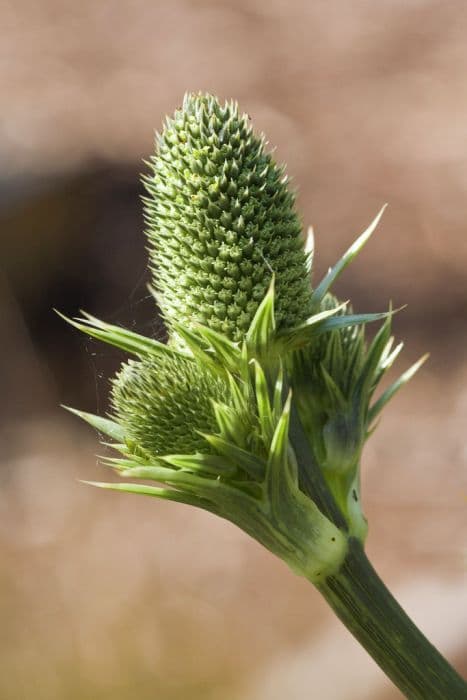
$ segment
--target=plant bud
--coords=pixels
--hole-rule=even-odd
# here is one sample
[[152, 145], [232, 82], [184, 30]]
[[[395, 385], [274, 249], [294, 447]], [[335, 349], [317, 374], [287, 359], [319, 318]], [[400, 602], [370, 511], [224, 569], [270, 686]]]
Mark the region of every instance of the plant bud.
[[112, 387], [112, 405], [117, 419], [124, 429], [128, 438], [151, 455], [161, 455], [173, 453], [191, 454], [200, 451], [209, 451], [209, 445], [197, 431], [211, 432], [216, 429], [216, 421], [212, 401], [223, 401], [227, 394], [227, 387], [223, 381], [213, 376], [189, 359], [178, 357], [163, 357], [156, 360], [128, 361], [113, 380]]
[[[151, 160], [152, 174], [144, 179], [148, 195], [144, 201], [154, 290], [170, 331], [173, 321], [191, 327], [198, 321], [237, 342], [245, 336], [256, 310], [267, 291], [273, 271], [276, 285], [275, 313], [278, 328], [296, 326], [311, 314], [311, 291], [300, 221], [295, 211], [294, 195], [289, 191], [283, 171], [266, 151], [264, 139], [254, 134], [247, 115], [241, 115], [235, 103], [220, 104], [214, 96], [197, 94], [186, 96], [182, 107], [167, 123], [157, 141], [157, 153]], [[222, 292], [226, 289], [230, 292], [227, 298]]]

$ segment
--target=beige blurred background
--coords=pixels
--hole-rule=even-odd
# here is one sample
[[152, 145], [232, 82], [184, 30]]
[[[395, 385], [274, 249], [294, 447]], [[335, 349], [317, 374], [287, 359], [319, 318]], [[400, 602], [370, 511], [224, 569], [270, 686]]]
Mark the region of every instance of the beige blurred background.
[[274, 146], [294, 179], [305, 224], [313, 223], [317, 242], [317, 276], [338, 257], [387, 200], [390, 206], [376, 236], [339, 283], [339, 292], [360, 310], [385, 310], [388, 300], [409, 305], [395, 320], [396, 333], [407, 342], [399, 370], [430, 350], [430, 362], [388, 409], [366, 452], [363, 466], [365, 501], [370, 523], [369, 554], [408, 611], [463, 674], [467, 672], [467, 271], [467, 5], [461, 0], [356, 0], [240, 0], [0, 1], [0, 309], [2, 336], [0, 347], [0, 699], [5, 700], [279, 700], [394, 700], [401, 697], [332, 615], [312, 588], [230, 524], [183, 506], [94, 491], [77, 481], [108, 476], [94, 455], [100, 450], [94, 433], [57, 407], [60, 402], [104, 413], [110, 374], [123, 358], [70, 330], [52, 313], [53, 306], [72, 316], [83, 307], [102, 317], [162, 337], [163, 329], [147, 296], [139, 178], [164, 115], [178, 106], [185, 91], [201, 90], [236, 99]]

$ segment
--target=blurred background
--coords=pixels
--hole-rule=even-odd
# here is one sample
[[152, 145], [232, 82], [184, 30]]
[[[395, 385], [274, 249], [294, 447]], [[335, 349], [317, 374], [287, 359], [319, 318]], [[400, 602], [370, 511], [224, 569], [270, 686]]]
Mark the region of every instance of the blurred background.
[[108, 379], [123, 357], [68, 328], [51, 309], [74, 315], [81, 307], [102, 318], [163, 338], [163, 327], [147, 294], [140, 175], [153, 148], [153, 132], [180, 103], [185, 91], [210, 91], [222, 98], [235, 98], [265, 134], [294, 179], [303, 222], [314, 226], [317, 247], [316, 276], [320, 276], [372, 219], [385, 200], [390, 205], [373, 240], [339, 282], [339, 293], [359, 310], [385, 310], [389, 299], [409, 306], [395, 318], [395, 332], [407, 342], [399, 372], [427, 350], [431, 361], [389, 407], [364, 456], [364, 500], [370, 521], [369, 555], [407, 610], [463, 674], [467, 673], [467, 273], [467, 5], [461, 0], [360, 0], [350, 3], [340, 0], [210, 0], [134, 1], [0, 0], [0, 237], [0, 394], [0, 699], [5, 700], [198, 700], [298, 700], [308, 696], [332, 700], [395, 700], [400, 696], [308, 585], [232, 525], [185, 506], [98, 492], [77, 482], [108, 476], [95, 457], [100, 448], [92, 431], [58, 407], [62, 403], [99, 413], [107, 409]]

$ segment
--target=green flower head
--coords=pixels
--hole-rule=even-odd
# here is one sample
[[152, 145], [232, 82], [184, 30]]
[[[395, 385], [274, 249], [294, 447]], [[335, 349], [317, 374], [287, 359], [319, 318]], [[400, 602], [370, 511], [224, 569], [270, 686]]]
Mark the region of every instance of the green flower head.
[[170, 356], [155, 359], [131, 360], [124, 364], [112, 383], [112, 404], [115, 416], [125, 430], [126, 437], [152, 456], [174, 453], [191, 453], [208, 450], [209, 445], [199, 432], [212, 432], [216, 425], [213, 401], [223, 401], [227, 396], [227, 385], [222, 379], [212, 376], [189, 358]]
[[169, 329], [174, 322], [190, 326], [195, 322], [200, 322], [236, 341], [243, 338], [268, 288], [273, 271], [276, 279], [276, 318], [279, 328], [295, 325], [309, 317], [311, 291], [301, 226], [283, 168], [278, 166], [266, 150], [265, 140], [254, 133], [247, 115], [240, 114], [235, 103], [220, 104], [213, 95], [186, 95], [182, 106], [166, 124], [156, 143], [156, 154], [150, 161], [152, 173], [143, 179], [149, 196], [144, 200], [150, 256], [157, 298]]

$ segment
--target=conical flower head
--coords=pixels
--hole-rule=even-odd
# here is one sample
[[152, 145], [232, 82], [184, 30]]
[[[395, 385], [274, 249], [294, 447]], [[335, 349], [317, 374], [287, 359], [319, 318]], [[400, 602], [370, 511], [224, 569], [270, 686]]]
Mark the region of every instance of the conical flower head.
[[273, 271], [276, 279], [276, 319], [279, 328], [297, 325], [309, 316], [311, 292], [300, 222], [294, 208], [294, 195], [289, 191], [282, 167], [277, 166], [265, 148], [265, 140], [254, 134], [247, 115], [239, 114], [236, 104], [226, 103], [223, 107], [213, 96], [187, 95], [182, 106], [166, 124], [157, 141], [157, 154], [151, 159], [152, 174], [144, 180], [149, 195], [144, 201], [154, 286], [169, 330], [174, 322], [190, 326], [195, 322], [200, 322], [236, 341], [243, 338], [260, 303], [266, 294]]
[[222, 380], [213, 376], [190, 359], [179, 356], [166, 356], [156, 360], [148, 359], [137, 361], [131, 360], [124, 364], [112, 383], [112, 403], [115, 415], [130, 440], [151, 455], [161, 455], [173, 453], [191, 454], [200, 451], [209, 451], [209, 445], [198, 432], [214, 432], [217, 426], [212, 401], [223, 401], [228, 389]]

